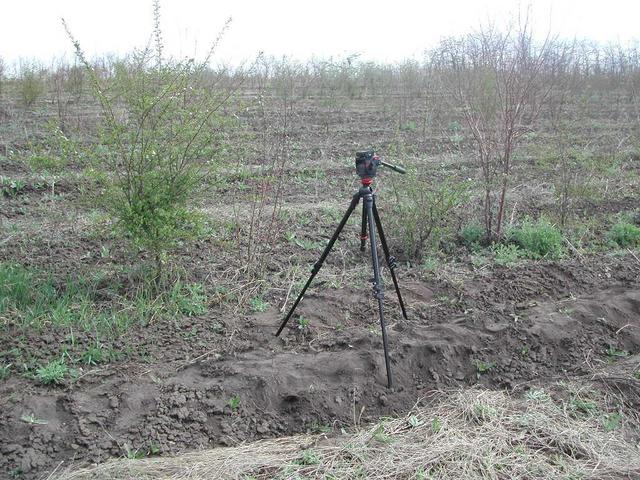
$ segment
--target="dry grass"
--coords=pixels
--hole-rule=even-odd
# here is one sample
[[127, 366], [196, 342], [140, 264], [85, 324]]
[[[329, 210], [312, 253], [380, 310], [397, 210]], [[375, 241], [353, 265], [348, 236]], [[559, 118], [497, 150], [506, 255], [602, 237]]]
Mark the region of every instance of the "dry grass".
[[592, 411], [582, 411], [570, 400], [555, 400], [542, 390], [529, 392], [524, 398], [515, 398], [503, 392], [468, 389], [451, 393], [438, 392], [430, 407], [417, 407], [404, 418], [388, 420], [355, 434], [328, 438], [322, 435], [297, 436], [253, 443], [236, 447], [194, 452], [175, 457], [113, 461], [94, 468], [65, 473], [55, 478], [79, 479], [295, 479], [312, 478], [335, 479], [535, 479], [638, 478], [640, 474], [640, 448], [629, 440], [632, 426], [623, 421], [620, 426], [608, 432], [603, 423], [605, 416], [599, 405]]

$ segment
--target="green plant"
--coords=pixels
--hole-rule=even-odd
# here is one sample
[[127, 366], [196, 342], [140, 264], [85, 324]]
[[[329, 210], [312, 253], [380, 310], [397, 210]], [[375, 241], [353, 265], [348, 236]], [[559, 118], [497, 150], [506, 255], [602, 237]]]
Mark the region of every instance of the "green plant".
[[250, 301], [251, 309], [255, 312], [261, 313], [266, 311], [269, 307], [269, 303], [265, 301], [262, 297], [257, 296], [257, 297], [252, 298]]
[[96, 169], [107, 172], [101, 203], [115, 218], [124, 239], [135, 247], [149, 252], [154, 262], [156, 283], [162, 279], [163, 267], [172, 251], [182, 242], [198, 236], [202, 217], [192, 205], [194, 198], [207, 184], [207, 179], [220, 159], [221, 132], [226, 124], [219, 112], [227, 102], [233, 89], [218, 90], [209, 81], [207, 71], [217, 40], [202, 61], [192, 59], [181, 61], [164, 58], [159, 13], [159, 0], [154, 2], [154, 46], [145, 48], [114, 64], [113, 73], [107, 86], [85, 56], [78, 42], [64, 23], [79, 61], [85, 68], [92, 90], [102, 109], [99, 144], [92, 154]]
[[460, 236], [465, 246], [469, 248], [476, 248], [482, 241], [485, 237], [485, 230], [480, 224], [476, 223], [470, 223], [462, 228], [460, 232]]
[[562, 257], [565, 251], [564, 244], [564, 238], [560, 230], [545, 220], [541, 219], [534, 223], [528, 220], [524, 222], [521, 226], [510, 231], [510, 237], [522, 250], [523, 256], [534, 259], [548, 258], [555, 259]]
[[55, 384], [60, 384], [69, 373], [69, 369], [62, 359], [51, 362], [44, 366], [37, 369], [36, 372], [36, 378], [42, 383], [46, 385]]
[[296, 464], [306, 466], [312, 465], [316, 465], [320, 464], [320, 460], [314, 451], [309, 449], [303, 451], [302, 456], [295, 461]]
[[623, 248], [640, 246], [640, 227], [630, 223], [621, 220], [614, 224], [607, 234], [607, 239], [612, 242]]
[[42, 94], [44, 90], [44, 86], [42, 77], [41, 68], [35, 64], [27, 64], [21, 65], [21, 69], [19, 81], [19, 92], [23, 102], [26, 107], [31, 107]]
[[602, 419], [603, 428], [604, 428], [606, 432], [610, 432], [616, 430], [620, 426], [622, 418], [622, 414], [615, 412], [617, 413], [613, 413], [605, 414]]
[[12, 365], [11, 363], [7, 364], [4, 364], [0, 366], [0, 381], [6, 379], [9, 375]]
[[606, 352], [607, 356], [611, 359], [628, 357], [630, 354], [628, 351], [624, 350], [620, 350], [611, 345], [606, 349]]
[[239, 409], [241, 404], [241, 400], [239, 395], [234, 395], [234, 396], [230, 398], [229, 402], [228, 402], [232, 412], [237, 412]]
[[481, 374], [485, 374], [491, 370], [495, 367], [495, 363], [493, 362], [487, 362], [480, 360], [474, 360], [473, 365], [475, 368], [478, 379], [479, 378]]
[[170, 292], [168, 305], [173, 305], [181, 313], [188, 316], [201, 315], [207, 311], [207, 296], [205, 295], [203, 285], [197, 283], [191, 284], [186, 284], [178, 281], [173, 284]]
[[517, 245], [511, 244], [495, 244], [491, 249], [494, 255], [494, 259], [497, 264], [505, 266], [511, 266], [516, 264], [521, 257], [522, 253], [520, 249]]
[[398, 232], [406, 253], [413, 259], [421, 260], [428, 249], [435, 250], [447, 235], [454, 235], [451, 226], [454, 222], [455, 214], [469, 198], [470, 184], [466, 181], [460, 181], [450, 175], [444, 174], [439, 178], [425, 177], [412, 168], [404, 178], [394, 178], [393, 189], [396, 199], [394, 204], [392, 220], [394, 231]]
[[48, 424], [48, 421], [41, 419], [37, 417], [32, 413], [30, 414], [26, 414], [21, 416], [20, 419], [21, 421], [34, 425], [44, 425]]
[[551, 398], [545, 390], [541, 389], [532, 389], [527, 391], [525, 395], [526, 400], [539, 403], [542, 402], [548, 402]]
[[14, 197], [27, 187], [26, 181], [19, 179], [13, 179], [0, 175], [0, 194], [4, 196], [10, 197]]
[[373, 438], [377, 441], [381, 443], [391, 443], [394, 439], [386, 432], [385, 428], [384, 423], [380, 423], [375, 430], [373, 434]]
[[90, 365], [96, 365], [103, 362], [105, 360], [104, 351], [103, 345], [97, 342], [96, 341], [95, 345], [90, 345], [85, 351], [82, 355], [82, 360], [85, 364]]
[[594, 400], [578, 397], [573, 397], [570, 401], [570, 405], [573, 410], [580, 413], [591, 415], [595, 414], [599, 410], [598, 405]]
[[298, 319], [297, 324], [297, 328], [301, 331], [305, 331], [309, 328], [310, 323], [308, 319], [302, 316], [301, 315]]
[[331, 432], [332, 429], [330, 425], [314, 420], [311, 425], [310, 430], [313, 434], [327, 433]]

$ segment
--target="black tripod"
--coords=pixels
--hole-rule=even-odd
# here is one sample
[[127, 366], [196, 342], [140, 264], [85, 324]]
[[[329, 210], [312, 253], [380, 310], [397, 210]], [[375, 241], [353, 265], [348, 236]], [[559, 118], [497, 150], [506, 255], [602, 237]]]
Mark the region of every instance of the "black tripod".
[[374, 276], [372, 280], [374, 298], [378, 299], [378, 306], [382, 335], [387, 376], [388, 388], [392, 388], [393, 381], [388, 351], [388, 344], [383, 309], [384, 288], [381, 280], [377, 250], [376, 235], [377, 230], [385, 257], [388, 265], [404, 318], [406, 319], [407, 315], [394, 270], [396, 266], [395, 259], [390, 254], [375, 201], [375, 194], [371, 186], [378, 165], [383, 165], [401, 173], [406, 173], [403, 168], [391, 165], [381, 161], [374, 152], [359, 152], [356, 156], [356, 169], [361, 178], [362, 187], [353, 195], [351, 203], [326, 247], [319, 259], [314, 265], [310, 276], [289, 312], [282, 322], [276, 334], [278, 337], [291, 317], [313, 279], [318, 273], [349, 218], [362, 198], [363, 200], [361, 238], [361, 251], [364, 251], [367, 237], [370, 241], [371, 252]]

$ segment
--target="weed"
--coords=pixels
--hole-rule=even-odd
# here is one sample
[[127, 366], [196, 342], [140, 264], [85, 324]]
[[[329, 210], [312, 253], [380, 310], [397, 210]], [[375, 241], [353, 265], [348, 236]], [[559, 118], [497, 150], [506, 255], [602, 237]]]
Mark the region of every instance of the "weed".
[[495, 416], [497, 412], [493, 407], [482, 403], [478, 403], [473, 406], [473, 415], [477, 421], [483, 421], [488, 420]]
[[445, 174], [434, 182], [412, 169], [404, 178], [396, 178], [392, 184], [396, 200], [394, 206], [393, 227], [397, 231], [404, 245], [405, 250], [411, 258], [421, 260], [426, 252], [437, 248], [442, 240], [448, 236], [453, 236], [450, 225], [454, 223], [454, 218], [456, 213], [469, 197], [470, 183], [466, 181], [460, 181], [449, 175]]
[[523, 357], [528, 357], [528, 356], [530, 352], [530, 347], [527, 345], [523, 345], [520, 350], [520, 355]]
[[610, 345], [605, 351], [609, 359], [624, 358], [629, 356], [631, 353], [625, 350], [619, 350], [613, 346]]
[[238, 411], [240, 407], [241, 403], [241, 400], [239, 395], [233, 395], [235, 396], [231, 397], [228, 403], [231, 409], [234, 413]]
[[592, 415], [599, 411], [598, 404], [594, 401], [589, 399], [585, 399], [578, 397], [573, 397], [570, 402], [570, 405], [575, 412], [579, 412], [585, 414]]
[[485, 237], [485, 230], [480, 224], [476, 223], [470, 223], [461, 229], [460, 236], [464, 244], [469, 248], [473, 249], [477, 248]]
[[331, 426], [325, 423], [322, 423], [316, 420], [314, 420], [311, 425], [310, 429], [311, 433], [315, 434], [328, 433], [332, 431], [332, 430]]
[[632, 375], [634, 379], [640, 380], [640, 370], [636, 370]]
[[298, 319], [297, 324], [297, 328], [301, 331], [306, 331], [309, 327], [310, 323], [308, 319], [302, 316], [301, 315]]
[[9, 375], [12, 365], [11, 363], [7, 364], [3, 364], [0, 368], [0, 381], [6, 379]]
[[62, 359], [61, 360], [53, 361], [44, 366], [37, 369], [36, 374], [36, 378], [42, 383], [46, 385], [55, 384], [60, 384], [69, 373], [69, 369]]
[[179, 312], [187, 316], [200, 315], [206, 313], [207, 309], [206, 303], [207, 299], [206, 295], [204, 293], [204, 287], [200, 284], [184, 284], [180, 282], [176, 282], [173, 286], [170, 293], [169, 304], [175, 306]]
[[409, 425], [414, 428], [416, 428], [420, 426], [425, 422], [423, 422], [420, 420], [415, 415], [411, 415], [408, 420]]
[[261, 313], [266, 311], [269, 307], [269, 303], [265, 301], [262, 297], [258, 296], [253, 298], [250, 301], [251, 308], [253, 312]]
[[525, 397], [526, 401], [537, 402], [535, 403], [545, 402], [549, 401], [551, 397], [550, 397], [548, 393], [542, 389], [533, 389], [526, 392]]
[[439, 258], [435, 256], [427, 256], [423, 258], [421, 266], [422, 271], [428, 274], [432, 274], [438, 271], [441, 266], [441, 262]]
[[390, 435], [385, 432], [384, 423], [380, 423], [374, 432], [373, 437], [375, 440], [381, 443], [390, 443], [394, 440], [393, 439]]
[[481, 374], [485, 374], [491, 370], [495, 367], [495, 363], [493, 362], [487, 362], [480, 360], [476, 360], [472, 363], [475, 368], [476, 372], [478, 378], [480, 378]]
[[621, 424], [622, 416], [620, 413], [611, 413], [609, 414], [605, 414], [602, 419], [603, 428], [608, 432], [616, 430]]
[[431, 420], [431, 431], [434, 433], [438, 433], [441, 431], [442, 427], [442, 421], [437, 417]]
[[85, 364], [90, 365], [96, 365], [103, 362], [105, 359], [103, 345], [97, 343], [88, 347], [82, 355], [82, 360]]
[[624, 221], [620, 221], [611, 228], [607, 234], [607, 239], [620, 247], [624, 248], [640, 246], [640, 227]]
[[14, 197], [26, 188], [27, 185], [26, 182], [20, 179], [13, 179], [0, 175], [0, 195], [8, 197]]
[[530, 221], [526, 221], [518, 228], [513, 229], [510, 233], [511, 238], [521, 247], [523, 256], [534, 259], [548, 258], [555, 259], [562, 257], [564, 254], [564, 239], [561, 232], [554, 226], [542, 218], [535, 223]]
[[294, 461], [295, 464], [307, 466], [312, 465], [316, 465], [320, 464], [320, 460], [316, 453], [310, 449], [305, 450], [300, 458]]
[[494, 261], [498, 264], [504, 266], [512, 266], [518, 263], [518, 261], [522, 256], [522, 252], [518, 246], [514, 244], [497, 244], [492, 246], [491, 250], [494, 255]]
[[32, 413], [30, 414], [21, 415], [20, 420], [27, 423], [35, 425], [44, 425], [48, 424], [48, 421], [38, 418]]

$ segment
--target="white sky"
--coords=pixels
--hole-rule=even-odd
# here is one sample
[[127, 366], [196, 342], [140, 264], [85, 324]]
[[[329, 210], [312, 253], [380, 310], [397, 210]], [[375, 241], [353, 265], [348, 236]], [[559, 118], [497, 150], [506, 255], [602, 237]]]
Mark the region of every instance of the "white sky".
[[[527, 3], [516, 0], [367, 0], [162, 0], [162, 25], [167, 53], [182, 56], [204, 52], [229, 16], [233, 21], [218, 50], [217, 59], [235, 63], [254, 58], [259, 51], [272, 55], [286, 55], [303, 60], [315, 57], [343, 56], [357, 52], [364, 59], [392, 61], [418, 55], [443, 36], [465, 33], [490, 18], [499, 20], [530, 5], [540, 32], [552, 31], [567, 37], [588, 38], [602, 42], [627, 42], [640, 36], [640, 0], [531, 0]], [[61, 16], [66, 19], [73, 33], [89, 56], [111, 53], [122, 54], [146, 43], [152, 30], [152, 9], [150, 0], [0, 0], [0, 56], [11, 63], [20, 58], [36, 58], [46, 62], [55, 57], [72, 58], [71, 46], [61, 25]]]

